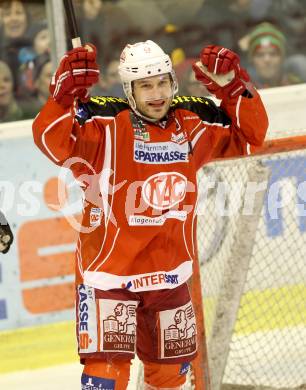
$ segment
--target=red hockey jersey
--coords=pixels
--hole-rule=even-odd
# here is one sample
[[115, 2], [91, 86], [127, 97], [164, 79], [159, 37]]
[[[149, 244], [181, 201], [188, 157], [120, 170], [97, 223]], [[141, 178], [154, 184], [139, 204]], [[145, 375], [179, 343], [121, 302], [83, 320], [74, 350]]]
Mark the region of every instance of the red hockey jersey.
[[262, 145], [268, 125], [266, 112], [258, 94], [254, 91], [254, 96], [250, 98], [241, 96], [229, 101], [220, 108], [207, 98], [184, 96], [175, 97], [167, 118], [156, 124], [144, 121], [133, 113], [125, 100], [111, 97], [93, 97], [88, 104], [80, 104], [78, 108], [64, 109], [50, 98], [33, 123], [34, 140], [43, 153], [58, 165], [69, 165], [77, 179], [83, 183], [85, 196], [82, 226], [76, 252], [76, 281], [103, 290], [122, 288], [138, 291], [174, 288], [188, 280], [192, 273], [192, 262], [196, 255], [195, 239], [195, 207], [197, 196], [196, 172], [202, 166], [213, 159], [247, 154], [248, 145]]

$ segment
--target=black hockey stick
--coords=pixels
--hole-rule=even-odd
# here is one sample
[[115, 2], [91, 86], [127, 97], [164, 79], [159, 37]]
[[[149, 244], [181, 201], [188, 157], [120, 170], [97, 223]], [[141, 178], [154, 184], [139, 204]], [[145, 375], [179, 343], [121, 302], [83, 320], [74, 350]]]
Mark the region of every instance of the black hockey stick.
[[75, 13], [73, 5], [72, 0], [63, 0], [63, 2], [65, 10], [67, 22], [69, 34], [72, 42], [72, 47], [74, 48], [82, 46], [81, 40], [79, 35], [78, 28], [76, 20]]

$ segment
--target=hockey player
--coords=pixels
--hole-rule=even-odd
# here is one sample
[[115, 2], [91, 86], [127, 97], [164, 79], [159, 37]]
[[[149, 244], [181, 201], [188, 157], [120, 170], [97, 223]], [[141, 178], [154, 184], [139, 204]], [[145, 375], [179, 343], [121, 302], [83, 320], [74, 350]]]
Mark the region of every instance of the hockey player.
[[0, 210], [0, 252], [4, 254], [8, 252], [13, 241], [13, 235], [9, 225], [3, 213]]
[[213, 46], [204, 48], [197, 63], [193, 67], [197, 79], [213, 94], [221, 100], [221, 108], [205, 97], [177, 96], [178, 86], [169, 56], [154, 42], [147, 41], [125, 46], [120, 58], [119, 72], [127, 100], [111, 97], [95, 97], [84, 103], [90, 87], [98, 81], [98, 71], [95, 48], [91, 46], [73, 49], [64, 56], [50, 85], [51, 96], [35, 120], [33, 126], [34, 140], [43, 153], [59, 166], [68, 166], [83, 185], [85, 198], [82, 225], [76, 251], [76, 300], [78, 347], [84, 369], [81, 381], [83, 389], [127, 389], [131, 360], [136, 352], [144, 364], [145, 389], [183, 389], [189, 364], [195, 356], [197, 348], [195, 317], [187, 283], [192, 274], [192, 262], [196, 255], [194, 214], [197, 195], [196, 171], [212, 159], [248, 154], [249, 145], [261, 145], [264, 139], [268, 122], [264, 107], [247, 74], [240, 68], [239, 57], [229, 49]]

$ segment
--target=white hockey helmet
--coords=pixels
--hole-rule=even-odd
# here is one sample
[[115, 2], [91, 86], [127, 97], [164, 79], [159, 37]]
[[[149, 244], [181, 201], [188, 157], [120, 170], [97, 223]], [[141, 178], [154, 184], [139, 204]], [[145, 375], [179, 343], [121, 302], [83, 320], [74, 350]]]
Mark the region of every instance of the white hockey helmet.
[[175, 73], [173, 69], [170, 57], [154, 42], [148, 39], [147, 41], [134, 44], [133, 45], [129, 44], [123, 50], [120, 57], [120, 64], [118, 68], [119, 73], [123, 86], [124, 91], [132, 108], [136, 111], [136, 104], [133, 96], [132, 83], [133, 81], [148, 77], [169, 73], [172, 80], [172, 91], [173, 97], [178, 91], [178, 85]]

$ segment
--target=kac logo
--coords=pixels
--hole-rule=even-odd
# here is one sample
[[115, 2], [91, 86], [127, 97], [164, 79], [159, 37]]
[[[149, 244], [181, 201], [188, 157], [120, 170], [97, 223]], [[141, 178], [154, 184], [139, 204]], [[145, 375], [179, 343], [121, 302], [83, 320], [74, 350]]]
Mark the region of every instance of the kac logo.
[[144, 183], [142, 189], [142, 196], [144, 200], [147, 204], [155, 209], [159, 210], [163, 210], [168, 209], [172, 207], [180, 202], [185, 198], [187, 186], [187, 178], [181, 174], [176, 172], [162, 172], [149, 177]]

